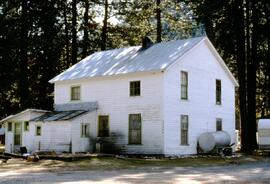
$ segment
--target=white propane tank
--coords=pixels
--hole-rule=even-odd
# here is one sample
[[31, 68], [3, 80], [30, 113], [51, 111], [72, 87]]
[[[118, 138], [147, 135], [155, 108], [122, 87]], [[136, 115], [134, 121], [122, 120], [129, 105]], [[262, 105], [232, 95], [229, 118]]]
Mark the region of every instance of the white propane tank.
[[270, 119], [259, 119], [258, 124], [258, 144], [260, 149], [263, 150], [270, 150]]
[[227, 132], [223, 131], [217, 131], [215, 132], [208, 132], [204, 133], [199, 136], [198, 141], [199, 146], [204, 153], [207, 153], [213, 151], [214, 148], [217, 147], [225, 147], [230, 145], [231, 141], [230, 135]]

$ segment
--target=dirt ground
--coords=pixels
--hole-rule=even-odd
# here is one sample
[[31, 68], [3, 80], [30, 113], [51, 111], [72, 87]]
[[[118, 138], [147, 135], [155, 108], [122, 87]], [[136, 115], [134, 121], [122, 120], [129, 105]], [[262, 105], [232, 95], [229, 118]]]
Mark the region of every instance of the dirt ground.
[[[165, 159], [146, 161], [145, 160], [131, 159], [127, 160], [111, 158], [94, 159], [77, 162], [67, 162], [47, 160], [43, 160], [37, 163], [26, 162], [26, 161], [19, 159], [12, 159], [5, 163], [0, 164], [0, 184], [27, 183], [65, 183], [69, 184], [80, 183], [151, 183], [210, 183], [208, 184], [217, 183], [270, 183], [270, 157], [264, 158], [259, 157], [253, 158], [248, 157], [248, 158], [225, 160], [221, 158], [213, 160], [208, 159], [189, 159], [163, 160]], [[188, 166], [188, 161], [191, 166]]]

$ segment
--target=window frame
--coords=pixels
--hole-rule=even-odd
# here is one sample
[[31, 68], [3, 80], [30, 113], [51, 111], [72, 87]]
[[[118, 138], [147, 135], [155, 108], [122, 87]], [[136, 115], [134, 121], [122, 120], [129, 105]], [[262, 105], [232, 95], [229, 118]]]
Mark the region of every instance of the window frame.
[[[81, 99], [81, 86], [79, 85], [73, 85], [75, 86], [71, 86], [70, 89], [70, 101], [80, 101]], [[74, 88], [78, 88], [79, 90], [79, 91], [77, 94], [76, 92], [76, 96], [75, 95], [75, 93], [73, 96], [73, 90]], [[76, 97], [77, 97], [78, 98], [74, 98], [72, 97]]]
[[221, 105], [222, 103], [222, 83], [220, 79], [216, 79], [216, 105]]
[[[109, 119], [109, 115], [99, 115], [98, 118], [98, 130], [97, 134], [98, 136], [97, 137], [104, 137], [102, 138], [109, 137], [110, 137], [110, 126], [109, 121], [110, 123]], [[108, 135], [104, 136], [103, 135], [101, 136], [100, 131], [100, 126], [101, 128], [100, 124], [101, 120], [100, 122], [101, 118], [105, 118], [103, 117], [107, 117], [107, 122], [108, 126], [107, 124], [108, 129], [107, 132], [108, 130]]]
[[[180, 94], [181, 100], [188, 100], [188, 72], [186, 71], [181, 71], [180, 78], [181, 81], [180, 82], [181, 87], [180, 88]], [[184, 79], [183, 75], [184, 76], [185, 76], [186, 79], [184, 84], [184, 82], [183, 78]], [[182, 90], [186, 89], [185, 90], [185, 91]]]
[[[223, 125], [222, 120], [221, 118], [216, 118], [216, 131], [222, 131], [223, 129], [222, 123]], [[219, 123], [220, 123], [220, 124], [219, 125]]]
[[[23, 124], [23, 128], [24, 132], [29, 132], [29, 125], [30, 127], [29, 121], [24, 121]], [[28, 123], [28, 126], [26, 126], [26, 123]]]
[[[129, 126], [128, 129], [129, 127], [128, 132], [128, 144], [131, 145], [142, 145], [142, 118], [141, 113], [136, 113], [138, 114], [129, 114], [128, 118], [129, 117], [128, 121], [129, 119], [128, 126]], [[131, 116], [139, 116], [140, 122], [140, 128], [138, 129], [132, 130], [131, 127]], [[131, 135], [131, 131], [140, 131], [140, 136], [138, 141], [132, 141], [131, 138], [132, 138]]]
[[[13, 123], [11, 122], [7, 122], [7, 132], [12, 132], [13, 130]], [[9, 127], [9, 125], [10, 125], [10, 126]]]
[[[139, 80], [135, 80], [137, 81], [130, 81], [129, 86], [129, 93], [130, 97], [142, 96], [141, 95], [141, 81]], [[136, 83], [139, 83], [139, 86], [136, 86]], [[133, 85], [134, 83], [134, 87]]]
[[88, 123], [81, 123], [81, 138], [86, 138], [90, 137], [90, 124]]
[[[189, 116], [187, 115], [181, 115], [180, 128], [180, 135], [181, 133], [180, 138], [180, 145], [185, 146], [185, 145], [189, 145]], [[187, 123], [186, 127], [187, 127], [186, 129], [182, 128], [184, 127], [183, 124], [183, 123]], [[183, 136], [183, 131], [185, 131], [185, 142], [183, 138], [184, 134]], [[186, 122], [183, 122], [184, 118], [188, 119], [187, 120]]]
[[[35, 128], [35, 136], [42, 136], [42, 125], [36, 125]], [[39, 126], [40, 130], [40, 134], [38, 134], [38, 130], [37, 132]]]

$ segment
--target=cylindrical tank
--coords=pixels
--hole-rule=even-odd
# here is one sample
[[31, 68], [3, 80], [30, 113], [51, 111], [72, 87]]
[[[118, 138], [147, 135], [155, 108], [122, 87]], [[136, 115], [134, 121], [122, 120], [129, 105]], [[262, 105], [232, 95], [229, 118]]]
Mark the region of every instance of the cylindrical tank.
[[218, 147], [222, 147], [229, 146], [231, 141], [230, 135], [227, 132], [223, 131], [218, 131], [216, 132], [208, 132], [204, 133], [199, 136], [198, 141], [199, 146], [204, 153], [207, 153], [212, 151], [216, 146]]

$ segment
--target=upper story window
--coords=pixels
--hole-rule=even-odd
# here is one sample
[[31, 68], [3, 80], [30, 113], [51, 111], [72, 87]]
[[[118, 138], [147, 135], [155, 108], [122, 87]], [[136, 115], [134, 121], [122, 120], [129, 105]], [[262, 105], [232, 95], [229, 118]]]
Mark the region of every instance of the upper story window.
[[216, 131], [222, 131], [222, 119], [218, 118], [216, 120]]
[[71, 101], [81, 100], [80, 99], [81, 93], [80, 86], [74, 86], [72, 87], [71, 88]]
[[140, 81], [131, 81], [130, 84], [130, 96], [140, 96]]
[[182, 71], [181, 72], [181, 99], [186, 100], [188, 99], [188, 72]]
[[217, 79], [216, 80], [216, 103], [217, 105], [221, 105], [221, 80]]

